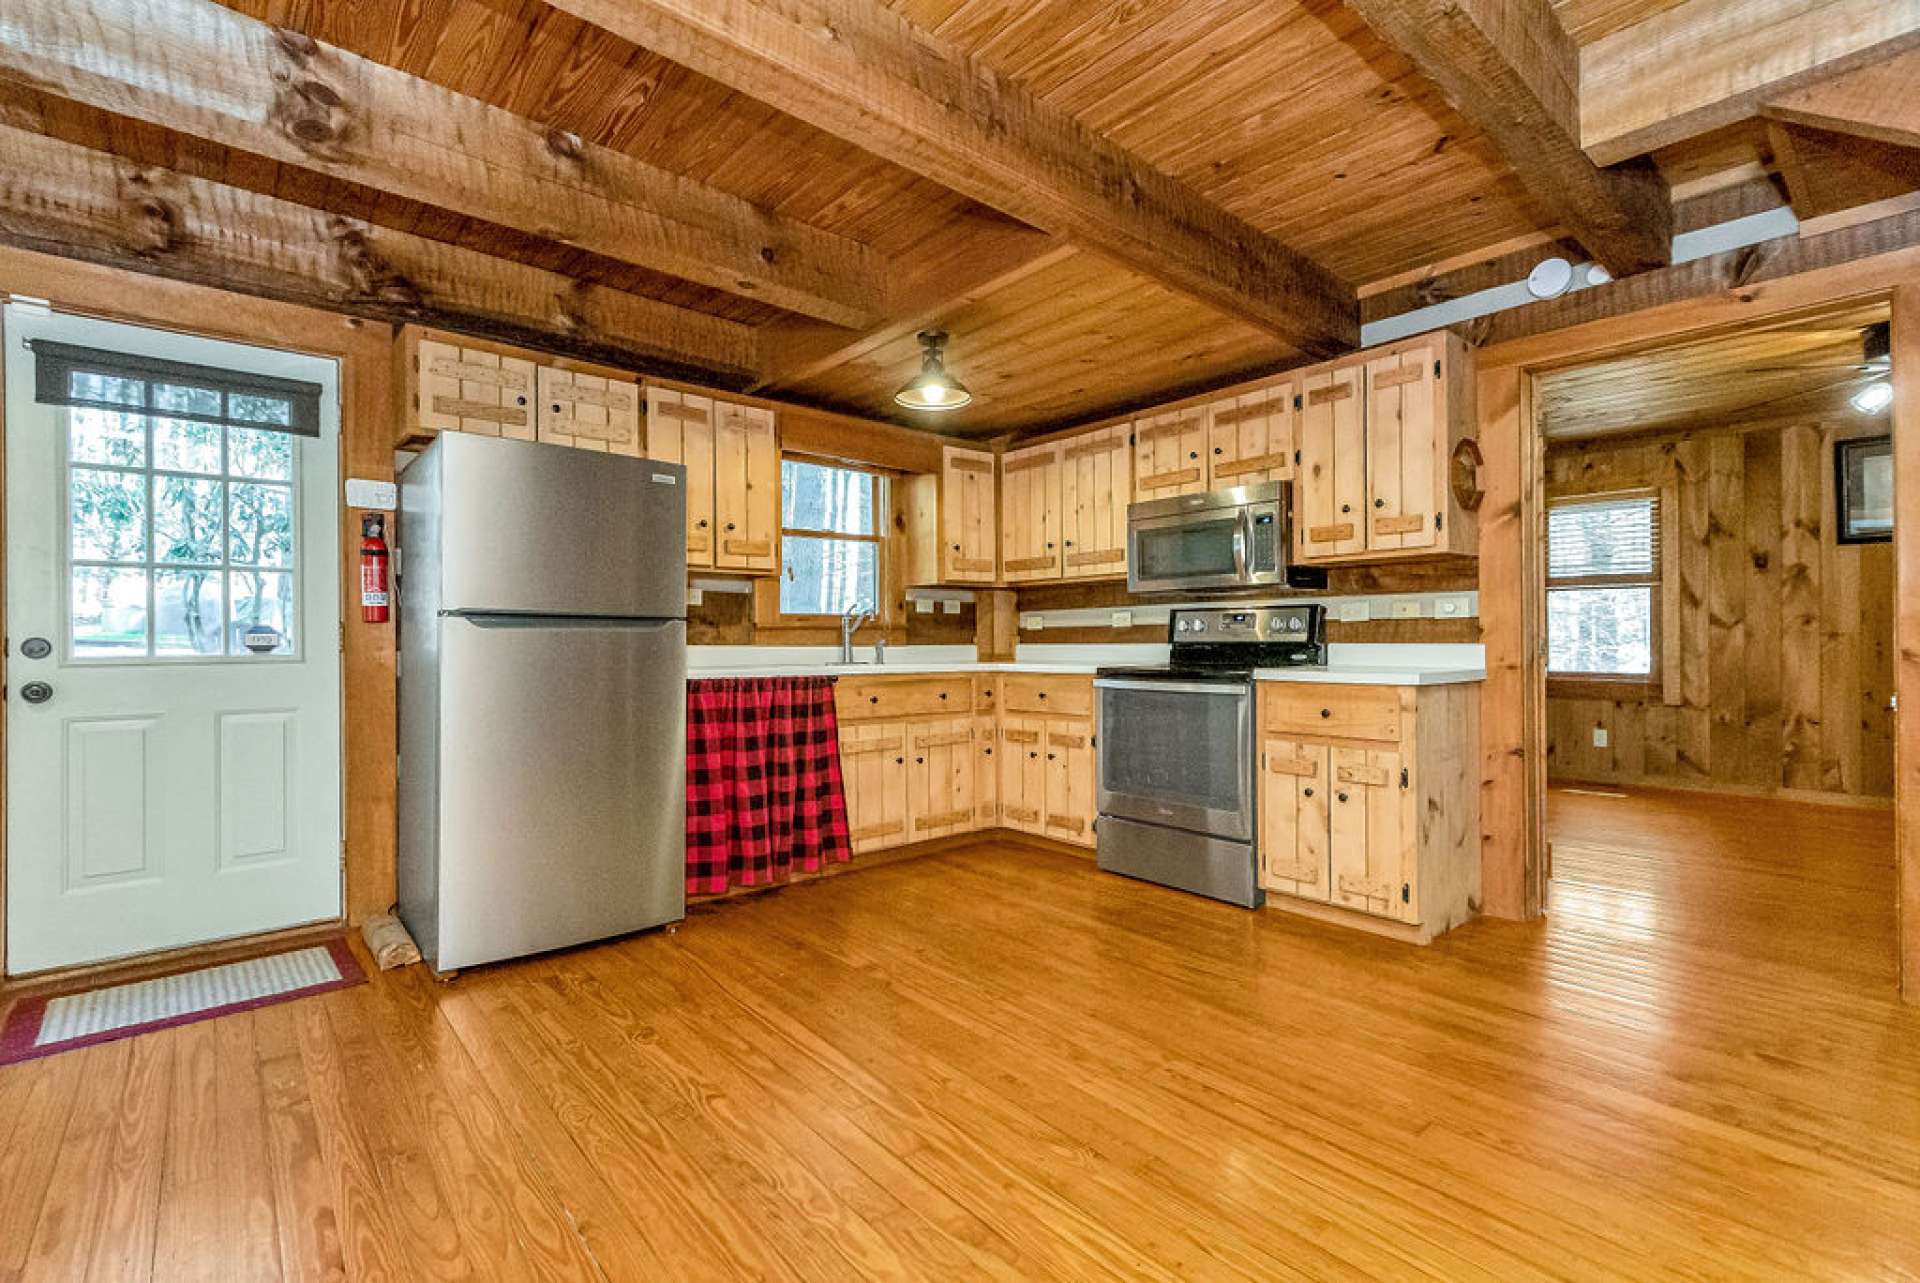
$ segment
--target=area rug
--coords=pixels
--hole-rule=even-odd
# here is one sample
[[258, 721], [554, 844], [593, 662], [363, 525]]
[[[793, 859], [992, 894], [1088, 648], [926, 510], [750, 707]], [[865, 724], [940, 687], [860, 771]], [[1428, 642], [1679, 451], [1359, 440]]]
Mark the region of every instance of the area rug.
[[153, 979], [105, 986], [72, 994], [30, 997], [17, 1002], [0, 1032], [0, 1066], [364, 983], [366, 978], [344, 938], [269, 956], [216, 965]]

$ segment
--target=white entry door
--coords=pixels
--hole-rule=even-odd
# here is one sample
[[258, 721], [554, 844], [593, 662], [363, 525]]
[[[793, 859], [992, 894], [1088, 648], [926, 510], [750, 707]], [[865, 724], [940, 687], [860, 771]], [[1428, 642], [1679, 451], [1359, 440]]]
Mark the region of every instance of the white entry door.
[[6, 549], [6, 965], [11, 974], [35, 972], [335, 918], [341, 911], [338, 454], [338, 374], [330, 360], [7, 306], [4, 314]]

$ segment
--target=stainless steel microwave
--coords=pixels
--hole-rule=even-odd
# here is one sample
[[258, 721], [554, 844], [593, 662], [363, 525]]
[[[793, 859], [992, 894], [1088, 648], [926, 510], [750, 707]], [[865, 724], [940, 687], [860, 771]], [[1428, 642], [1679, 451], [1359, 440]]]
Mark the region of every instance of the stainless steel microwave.
[[1286, 485], [1278, 481], [1134, 504], [1128, 508], [1128, 588], [1136, 593], [1253, 585], [1274, 585], [1286, 582], [1287, 524]]

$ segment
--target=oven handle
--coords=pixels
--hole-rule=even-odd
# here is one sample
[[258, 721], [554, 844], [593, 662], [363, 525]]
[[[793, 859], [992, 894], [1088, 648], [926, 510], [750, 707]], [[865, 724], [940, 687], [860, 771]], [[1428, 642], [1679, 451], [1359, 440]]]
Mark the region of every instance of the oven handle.
[[1151, 679], [1096, 678], [1093, 686], [1100, 689], [1137, 690], [1141, 691], [1214, 695], [1244, 698], [1250, 693], [1245, 683], [1214, 683], [1170, 681]]

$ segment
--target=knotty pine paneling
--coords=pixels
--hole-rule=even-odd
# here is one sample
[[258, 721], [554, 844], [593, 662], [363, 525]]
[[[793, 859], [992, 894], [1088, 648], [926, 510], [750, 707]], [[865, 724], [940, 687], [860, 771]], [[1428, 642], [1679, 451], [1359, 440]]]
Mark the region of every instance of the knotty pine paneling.
[[[1678, 576], [1677, 615], [1662, 622], [1678, 636], [1675, 698], [1593, 698], [1591, 686], [1560, 694], [1550, 681], [1547, 708], [1550, 771], [1556, 779], [1619, 783], [1677, 784], [1749, 792], [1823, 793], [1857, 797], [1892, 796], [1893, 569], [1890, 544], [1840, 545], [1834, 541], [1833, 445], [1858, 427], [1809, 423], [1747, 430], [1737, 427], [1648, 442], [1551, 446], [1546, 457], [1548, 497], [1662, 486], [1676, 508], [1665, 527], [1678, 544], [1668, 564]], [[1593, 746], [1593, 729], [1608, 730], [1608, 747]]]

